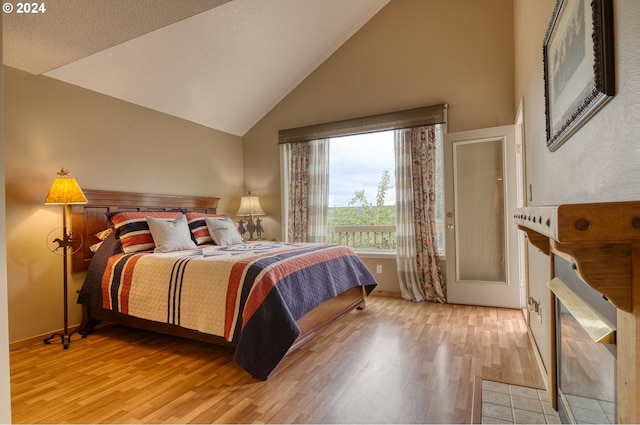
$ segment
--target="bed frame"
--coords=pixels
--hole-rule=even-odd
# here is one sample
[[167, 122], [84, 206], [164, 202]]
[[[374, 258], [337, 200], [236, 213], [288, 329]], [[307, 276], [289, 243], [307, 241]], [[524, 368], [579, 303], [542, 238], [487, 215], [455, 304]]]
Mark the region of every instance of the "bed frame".
[[[100, 240], [94, 235], [110, 226], [105, 214], [109, 212], [124, 211], [138, 211], [161, 210], [179, 208], [195, 212], [216, 213], [219, 198], [213, 197], [174, 195], [83, 189], [88, 201], [87, 205], [71, 205], [72, 221], [72, 234], [75, 239], [81, 234], [83, 243], [80, 249], [72, 255], [72, 272], [81, 272], [86, 271], [93, 255], [89, 247]], [[233, 345], [221, 337], [207, 334], [170, 324], [154, 322], [99, 308], [83, 305], [83, 314], [80, 333], [84, 335], [92, 334], [96, 324], [103, 321], [110, 322], [171, 335], [228, 346]], [[329, 324], [355, 309], [363, 309], [365, 304], [364, 287], [355, 287], [327, 301], [302, 317], [297, 322], [301, 332], [290, 351], [302, 344]]]

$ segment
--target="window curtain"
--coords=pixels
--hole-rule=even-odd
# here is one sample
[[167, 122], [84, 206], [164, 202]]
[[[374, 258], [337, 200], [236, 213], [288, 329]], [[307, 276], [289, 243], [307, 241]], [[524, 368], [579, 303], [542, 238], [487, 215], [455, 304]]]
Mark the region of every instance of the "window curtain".
[[441, 275], [437, 245], [435, 221], [436, 181], [435, 167], [436, 161], [436, 126], [419, 127], [395, 131], [397, 226], [397, 269], [402, 298], [415, 301], [426, 301], [424, 300], [446, 303], [446, 287]]
[[286, 240], [290, 242], [327, 242], [328, 201], [329, 195], [329, 139], [318, 139], [313, 141], [281, 144], [280, 149], [283, 178], [283, 194], [285, 201], [284, 210], [285, 224], [287, 231]]

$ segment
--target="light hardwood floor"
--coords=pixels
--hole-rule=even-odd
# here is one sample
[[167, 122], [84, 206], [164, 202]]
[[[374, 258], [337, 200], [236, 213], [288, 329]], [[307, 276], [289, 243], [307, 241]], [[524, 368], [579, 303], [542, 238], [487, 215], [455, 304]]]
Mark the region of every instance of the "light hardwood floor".
[[287, 356], [266, 382], [254, 380], [233, 362], [232, 349], [115, 326], [105, 327], [87, 338], [73, 341], [67, 351], [58, 344], [36, 346], [10, 352], [13, 423], [468, 423], [470, 419], [474, 376], [538, 387], [543, 385], [520, 310], [409, 302], [397, 298], [371, 296], [364, 311], [354, 311]]

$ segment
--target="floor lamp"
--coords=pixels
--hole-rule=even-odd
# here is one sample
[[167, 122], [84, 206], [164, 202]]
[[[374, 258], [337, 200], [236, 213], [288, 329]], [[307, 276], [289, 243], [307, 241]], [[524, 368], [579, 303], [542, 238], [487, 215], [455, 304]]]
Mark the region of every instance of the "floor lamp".
[[63, 288], [64, 328], [62, 333], [55, 333], [48, 338], [44, 339], [44, 344], [50, 344], [52, 339], [56, 337], [60, 337], [64, 349], [68, 348], [72, 334], [76, 332], [69, 333], [68, 328], [68, 274], [67, 265], [68, 262], [67, 255], [70, 248], [73, 252], [73, 247], [79, 245], [80, 241], [74, 241], [70, 232], [67, 232], [67, 209], [69, 204], [86, 204], [88, 201], [75, 179], [69, 176], [69, 172], [62, 168], [58, 173], [50, 188], [44, 203], [47, 205], [62, 205], [63, 213], [63, 228], [62, 239], [56, 238], [51, 242], [58, 245], [53, 251], [58, 252], [61, 248], [63, 261]]

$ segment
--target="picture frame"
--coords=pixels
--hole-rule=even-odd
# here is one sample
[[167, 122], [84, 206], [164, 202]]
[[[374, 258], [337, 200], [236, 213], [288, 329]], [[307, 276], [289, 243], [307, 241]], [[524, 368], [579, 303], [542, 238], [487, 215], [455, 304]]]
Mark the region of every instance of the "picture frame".
[[546, 143], [549, 151], [555, 151], [615, 95], [613, 28], [613, 9], [612, 0], [557, 0], [556, 5], [543, 44], [543, 58], [545, 95]]

